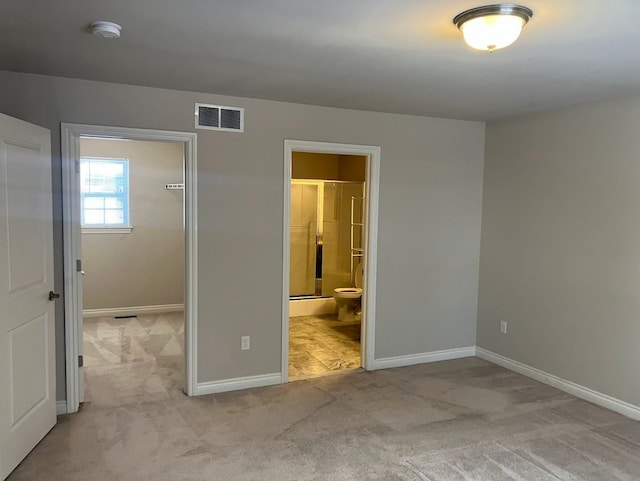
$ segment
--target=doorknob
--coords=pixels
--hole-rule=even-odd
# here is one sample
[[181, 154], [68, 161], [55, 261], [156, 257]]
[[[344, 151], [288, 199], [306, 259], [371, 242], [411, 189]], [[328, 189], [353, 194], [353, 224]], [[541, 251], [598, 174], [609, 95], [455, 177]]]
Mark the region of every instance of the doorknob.
[[60, 298], [60, 294], [53, 291], [50, 291], [48, 297], [49, 300], [52, 301], [56, 299]]

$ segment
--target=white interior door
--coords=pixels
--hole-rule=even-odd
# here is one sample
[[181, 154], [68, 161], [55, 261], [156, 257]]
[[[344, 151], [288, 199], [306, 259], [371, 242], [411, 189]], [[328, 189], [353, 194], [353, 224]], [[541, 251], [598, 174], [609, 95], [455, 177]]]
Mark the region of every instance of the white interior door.
[[49, 300], [53, 287], [53, 258], [50, 131], [34, 125], [0, 114], [0, 244], [0, 479], [4, 479], [47, 433], [56, 423], [55, 372], [54, 303]]

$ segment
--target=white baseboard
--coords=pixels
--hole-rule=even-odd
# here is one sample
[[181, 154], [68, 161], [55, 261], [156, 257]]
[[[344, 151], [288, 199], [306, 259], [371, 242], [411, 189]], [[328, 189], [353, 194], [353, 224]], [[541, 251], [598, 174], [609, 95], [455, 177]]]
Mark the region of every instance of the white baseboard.
[[538, 369], [487, 350], [477, 347], [477, 357], [509, 369], [587, 401], [614, 411], [635, 420], [640, 420], [640, 407], [631, 404], [608, 395], [598, 392], [586, 387], [561, 378]]
[[400, 367], [455, 359], [467, 357], [472, 357], [476, 355], [476, 349], [474, 345], [469, 347], [459, 348], [400, 356], [386, 358], [374, 359], [370, 368], [371, 370], [375, 370]]
[[195, 395], [202, 395], [213, 394], [259, 387], [269, 386], [283, 383], [281, 373], [273, 373], [262, 375], [253, 376], [201, 383], [197, 383]]
[[329, 314], [336, 311], [336, 305], [335, 301], [332, 297], [330, 298], [298, 299], [292, 300], [289, 301], [289, 317], [291, 317]]
[[169, 304], [168, 305], [138, 306], [118, 308], [92, 309], [83, 310], [83, 318], [108, 317], [152, 314], [183, 311], [184, 309], [184, 304]]
[[67, 401], [63, 400], [63, 401], [58, 400], [56, 403], [56, 415], [63, 415], [67, 414]]

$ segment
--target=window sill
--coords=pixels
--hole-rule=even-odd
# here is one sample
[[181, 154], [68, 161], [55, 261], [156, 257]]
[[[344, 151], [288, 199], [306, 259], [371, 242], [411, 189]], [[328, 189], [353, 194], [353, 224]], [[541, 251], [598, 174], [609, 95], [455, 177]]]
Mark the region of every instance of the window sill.
[[126, 227], [82, 227], [80, 231], [84, 234], [127, 234], [131, 233], [133, 228], [130, 226]]

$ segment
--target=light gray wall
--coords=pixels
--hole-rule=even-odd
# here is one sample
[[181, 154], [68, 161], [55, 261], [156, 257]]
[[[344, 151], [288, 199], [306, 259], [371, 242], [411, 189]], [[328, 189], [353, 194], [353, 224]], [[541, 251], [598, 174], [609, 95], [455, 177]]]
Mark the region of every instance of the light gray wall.
[[[640, 405], [640, 383], [637, 371], [640, 364], [640, 137], [640, 97], [492, 123], [487, 126], [477, 342], [479, 346], [636, 405]], [[508, 335], [499, 335], [500, 319], [508, 321]]]
[[[246, 108], [245, 134], [198, 130], [199, 245], [198, 372], [200, 382], [280, 372], [281, 340], [284, 139], [295, 139], [377, 145], [382, 149], [378, 250], [376, 359], [475, 345], [478, 269], [485, 125], [480, 123], [355, 111], [42, 76], [4, 72], [0, 74], [0, 111], [49, 128], [52, 132], [56, 267], [56, 287], [62, 289], [62, 236], [61, 223], [60, 122], [67, 122], [187, 131], [194, 131], [194, 102], [216, 103]], [[58, 398], [64, 398], [64, 364], [62, 302], [57, 310]], [[252, 350], [240, 351], [240, 336], [252, 335]]]
[[183, 183], [183, 170], [184, 148], [182, 144], [167, 142], [124, 141], [84, 138], [80, 140], [80, 156], [120, 158], [129, 160], [129, 215], [132, 231], [126, 234], [104, 233], [82, 233], [83, 281], [83, 309], [101, 309], [174, 304], [182, 304], [184, 300], [185, 259], [183, 217], [183, 190], [165, 190], [165, 183]]

